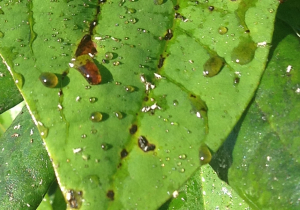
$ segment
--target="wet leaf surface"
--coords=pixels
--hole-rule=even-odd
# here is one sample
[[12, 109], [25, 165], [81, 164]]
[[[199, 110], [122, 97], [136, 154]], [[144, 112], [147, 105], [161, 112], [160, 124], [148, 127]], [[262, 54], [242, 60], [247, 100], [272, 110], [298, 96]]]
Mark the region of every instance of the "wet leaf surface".
[[7, 70], [5, 65], [1, 62], [0, 63], [0, 114], [1, 114], [9, 109], [13, 107], [22, 101], [23, 99], [16, 86], [11, 75], [10, 74]]
[[0, 204], [2, 209], [36, 209], [50, 185], [55, 178], [53, 168], [39, 133], [32, 120], [25, 106], [21, 114], [19, 114], [12, 124], [0, 139], [0, 146], [1, 150], [0, 155]]
[[[5, 1], [1, 3], [3, 13], [9, 15], [0, 17], [3, 23], [0, 52], [20, 89], [43, 138], [57, 174], [59, 183], [70, 208], [93, 209], [100, 206], [104, 209], [127, 209], [134, 208], [155, 209], [165, 202], [199, 167], [199, 148], [205, 142], [214, 152], [218, 149], [241, 115], [254, 93], [264, 68], [271, 40], [275, 13], [269, 11], [270, 6], [275, 11], [279, 2], [274, 0], [249, 2], [245, 1], [220, 2], [174, 1], [113, 1], [99, 4], [89, 1], [13, 2]], [[58, 85], [48, 88], [38, 78], [44, 71], [57, 75]], [[215, 66], [210, 61], [209, 70], [214, 72], [215, 76], [206, 77], [203, 67], [208, 60], [215, 57], [220, 58]], [[82, 39], [90, 35], [92, 39]], [[149, 201], [149, 195], [155, 196]]]

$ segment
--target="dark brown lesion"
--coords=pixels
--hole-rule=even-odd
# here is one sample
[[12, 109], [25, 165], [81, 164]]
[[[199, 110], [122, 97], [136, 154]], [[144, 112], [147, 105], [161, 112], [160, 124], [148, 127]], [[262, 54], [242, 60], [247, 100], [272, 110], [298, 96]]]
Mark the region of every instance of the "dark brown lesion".
[[94, 56], [97, 52], [96, 48], [96, 44], [92, 41], [92, 39], [91, 35], [87, 34], [86, 36], [85, 34], [83, 38], [82, 38], [80, 43], [77, 48], [75, 55], [75, 57], [77, 57], [81, 55], [90, 55]]

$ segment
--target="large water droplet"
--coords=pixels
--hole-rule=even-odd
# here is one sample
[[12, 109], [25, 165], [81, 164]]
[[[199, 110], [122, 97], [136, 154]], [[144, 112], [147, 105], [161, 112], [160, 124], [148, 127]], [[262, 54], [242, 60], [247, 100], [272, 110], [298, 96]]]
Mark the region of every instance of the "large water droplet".
[[212, 77], [218, 74], [221, 70], [225, 62], [223, 58], [222, 58], [217, 55], [208, 59], [205, 63], [203, 67], [204, 68], [203, 75], [208, 77]]
[[89, 99], [90, 103], [95, 103], [97, 100], [97, 98], [95, 97], [90, 97]]
[[105, 53], [105, 57], [108, 61], [109, 60], [113, 59], [113, 53], [109, 52], [107, 52]]
[[209, 149], [205, 144], [204, 144], [200, 146], [199, 153], [200, 164], [202, 165], [206, 164], [210, 162], [212, 157]]
[[231, 55], [231, 59], [232, 61], [241, 65], [243, 65], [247, 64], [253, 60], [255, 53], [255, 51], [257, 47], [253, 40], [252, 40], [250, 36], [246, 37], [242, 37], [239, 42], [238, 46], [233, 49]]
[[220, 28], [219, 26], [218, 33], [222, 35], [223, 35], [227, 33], [228, 29], [226, 27], [222, 26]]
[[13, 72], [13, 73], [15, 80], [16, 85], [21, 89], [23, 87], [24, 83], [24, 79], [23, 75], [16, 72]]
[[42, 83], [43, 85], [47, 87], [52, 88], [56, 87], [58, 83], [58, 77], [53, 73], [48, 72], [44, 72], [40, 74], [39, 79]]
[[93, 112], [90, 117], [90, 120], [93, 122], [98, 122], [102, 121], [102, 117], [103, 117], [101, 113], [99, 112]]

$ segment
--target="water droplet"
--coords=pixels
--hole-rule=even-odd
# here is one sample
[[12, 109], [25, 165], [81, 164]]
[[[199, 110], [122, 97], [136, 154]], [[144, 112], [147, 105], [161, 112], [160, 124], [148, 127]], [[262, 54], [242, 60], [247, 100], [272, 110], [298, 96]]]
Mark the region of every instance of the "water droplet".
[[16, 85], [21, 89], [23, 87], [24, 81], [23, 75], [16, 72], [13, 73], [14, 76]]
[[86, 161], [90, 159], [90, 155], [84, 154], [82, 154], [82, 159]]
[[187, 155], [185, 154], [181, 154], [183, 155], [179, 155], [179, 159], [186, 159], [187, 157]]
[[68, 190], [68, 192], [66, 194], [66, 199], [68, 203], [70, 208], [72, 208], [77, 209], [81, 207], [82, 201], [82, 191], [77, 191], [77, 192], [74, 190]]
[[97, 98], [95, 97], [90, 97], [89, 100], [90, 103], [95, 103], [97, 100]]
[[114, 66], [119, 66], [120, 64], [120, 62], [118, 61], [116, 61], [114, 62], [113, 63]]
[[53, 73], [48, 72], [44, 72], [40, 74], [39, 79], [42, 83], [43, 85], [47, 87], [52, 88], [56, 87], [58, 83], [58, 79], [56, 75]]
[[228, 30], [227, 27], [221, 26], [220, 28], [219, 26], [218, 33], [222, 35], [226, 34]]
[[93, 112], [90, 117], [90, 120], [93, 122], [98, 122], [102, 121], [102, 114], [99, 112]]
[[127, 150], [125, 149], [123, 149], [120, 154], [121, 156], [121, 158], [125, 158], [128, 154]]
[[3, 38], [4, 37], [4, 33], [0, 31], [0, 38]]
[[173, 100], [173, 105], [176, 106], [177, 106], [179, 102], [177, 100]]
[[135, 134], [138, 128], [137, 125], [133, 124], [129, 130], [130, 134], [133, 134], [131, 135]]
[[205, 144], [204, 144], [200, 146], [199, 153], [200, 164], [203, 165], [204, 165], [210, 162], [212, 157], [209, 149]]
[[82, 134], [81, 137], [82, 138], [86, 138], [88, 136], [86, 134]]
[[178, 172], [184, 173], [186, 171], [184, 170], [186, 169], [182, 168], [178, 170], [180, 171]]
[[91, 129], [91, 134], [96, 134], [97, 133], [97, 129], [93, 129], [95, 128]]
[[141, 136], [138, 138], [138, 144], [141, 149], [145, 152], [152, 151], [155, 149], [155, 145], [154, 144], [150, 144], [146, 138], [147, 137]]
[[136, 13], [136, 10], [133, 8], [127, 8], [127, 12], [128, 14], [132, 14]]
[[165, 0], [153, 0], [154, 4], [157, 5], [162, 5], [164, 1]]
[[212, 77], [218, 74], [221, 70], [224, 65], [225, 62], [224, 59], [216, 55], [208, 59], [205, 63], [203, 67], [204, 68], [203, 75], [207, 77]]
[[38, 122], [38, 129], [42, 137], [42, 138], [46, 138], [48, 135], [48, 130], [50, 130], [46, 127], [40, 122]]
[[108, 61], [109, 60], [113, 59], [113, 53], [109, 52], [107, 52], [105, 53], [105, 57]]
[[118, 111], [117, 111], [113, 113], [116, 115], [115, 116], [119, 119], [122, 119], [123, 117], [122, 113]]
[[92, 86], [89, 85], [85, 86], [85, 89], [91, 89], [91, 87]]
[[110, 147], [110, 145], [106, 143], [102, 143], [104, 144], [101, 144], [101, 148], [105, 151], [109, 149]]
[[247, 64], [253, 60], [255, 53], [256, 47], [257, 47], [255, 43], [252, 40], [250, 36], [246, 37], [242, 37], [239, 42], [238, 46], [233, 49], [231, 55], [231, 59], [232, 61], [241, 65], [243, 65]]
[[214, 6], [210, 6], [207, 8], [211, 11], [215, 10], [214, 9]]
[[136, 89], [132, 86], [128, 85], [129, 86], [124, 86], [124, 87], [127, 92], [134, 92], [135, 90]]
[[0, 15], [4, 14], [4, 12], [1, 8], [0, 11]]
[[110, 200], [114, 200], [114, 191], [113, 190], [109, 190], [106, 195]]

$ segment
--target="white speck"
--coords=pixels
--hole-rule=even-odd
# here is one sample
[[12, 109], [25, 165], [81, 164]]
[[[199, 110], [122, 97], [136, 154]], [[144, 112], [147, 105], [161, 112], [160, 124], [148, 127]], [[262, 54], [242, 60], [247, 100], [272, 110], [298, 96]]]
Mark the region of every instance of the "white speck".
[[286, 70], [287, 74], [288, 72], [289, 74], [292, 69], [292, 66], [290, 65], [288, 65]]
[[298, 93], [300, 93], [300, 88], [297, 88], [295, 92]]
[[95, 56], [91, 53], [88, 53], [88, 55], [92, 58]]
[[77, 102], [80, 101], [81, 97], [79, 96], [77, 96], [76, 99]]
[[206, 195], [206, 193], [207, 192], [203, 191], [203, 195]]
[[33, 129], [31, 129], [30, 132], [30, 136], [34, 135], [33, 134]]
[[270, 161], [271, 159], [271, 157], [269, 156], [267, 156], [267, 161]]
[[199, 118], [201, 118], [201, 113], [200, 112], [196, 112], [196, 116]]
[[203, 176], [202, 178], [202, 182], [205, 182], [205, 178]]
[[20, 135], [16, 133], [14, 134], [12, 134], [11, 137], [19, 137]]
[[189, 60], [190, 63], [194, 63], [194, 61], [193, 60]]
[[236, 63], [239, 63], [241, 61], [238, 59], [236, 59]]
[[43, 181], [42, 178], [39, 183], [39, 185], [42, 185]]
[[172, 194], [174, 198], [178, 197], [179, 194], [177, 190], [172, 193]]
[[207, 71], [203, 71], [203, 75], [206, 76], [210, 73]]
[[95, 37], [95, 40], [103, 40], [105, 38], [101, 37]]
[[154, 73], [155, 78], [157, 79], [161, 79], [162, 77], [162, 76], [156, 73]]
[[21, 127], [19, 123], [18, 125], [14, 126], [14, 129], [18, 129], [17, 130]]
[[72, 150], [74, 151], [73, 152], [74, 154], [78, 153], [82, 151], [82, 148], [76, 148]]
[[146, 79], [143, 73], [142, 75], [141, 73], [140, 78], [141, 82], [144, 83], [146, 82]]
[[66, 195], [66, 200], [69, 200], [67, 201], [71, 200], [72, 196], [71, 192], [67, 192]]
[[1, 71], [0, 73], [0, 77], [4, 77], [4, 75]]
[[43, 126], [43, 123], [39, 121], [38, 122], [37, 121], [38, 125]]
[[69, 65], [72, 69], [74, 67], [74, 63], [69, 63]]
[[267, 43], [266, 41], [262, 42], [257, 43], [257, 46], [260, 47], [264, 47], [268, 44]]
[[61, 104], [58, 104], [58, 109], [60, 110], [64, 109], [63, 108]]
[[29, 207], [30, 207], [30, 204], [27, 203], [26, 205]]

